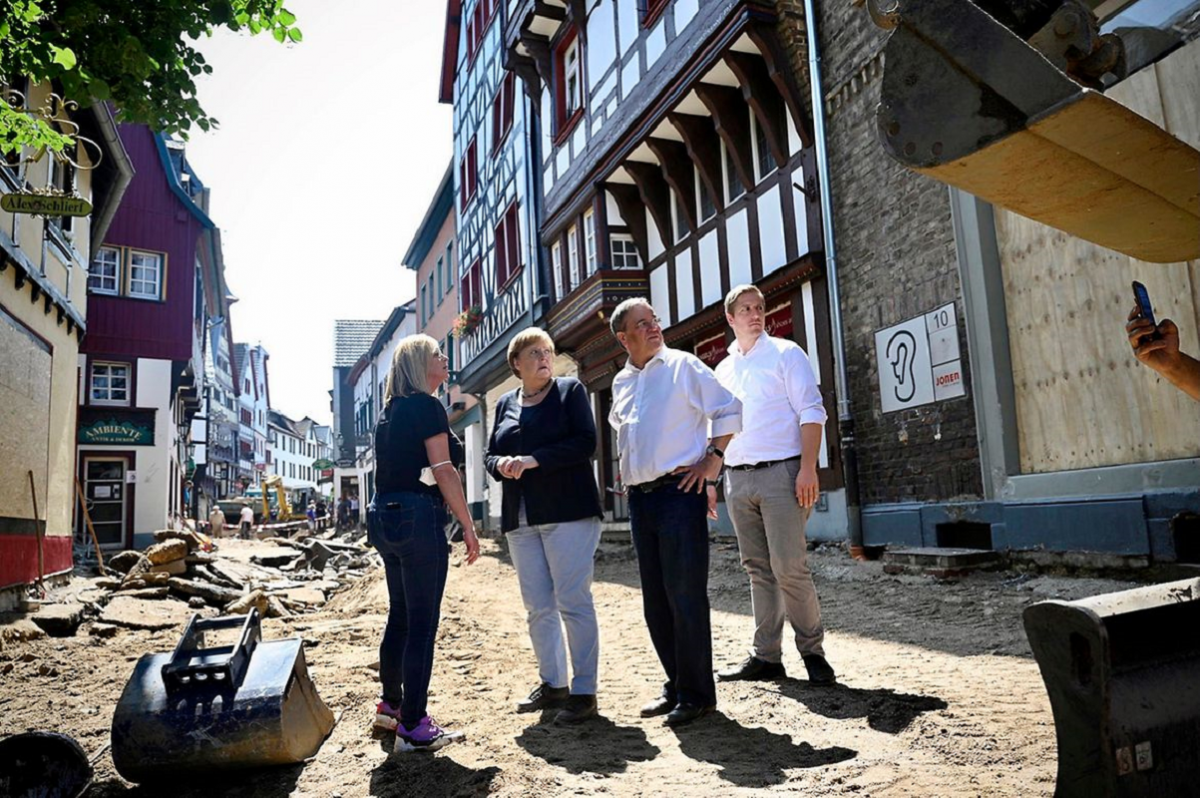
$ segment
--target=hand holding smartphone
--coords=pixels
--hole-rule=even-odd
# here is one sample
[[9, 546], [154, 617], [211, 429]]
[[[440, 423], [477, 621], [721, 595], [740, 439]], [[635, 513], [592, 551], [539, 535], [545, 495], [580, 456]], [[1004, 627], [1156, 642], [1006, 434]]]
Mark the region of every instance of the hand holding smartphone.
[[[1152, 341], [1161, 339], [1162, 335], [1158, 329], [1158, 325], [1154, 315], [1147, 289], [1143, 284], [1136, 280], [1131, 283], [1135, 300], [1137, 315], [1131, 317], [1129, 326], [1132, 340], [1134, 331], [1138, 333], [1135, 344], [1135, 348], [1147, 339]], [[1135, 325], [1135, 321], [1142, 322]]]

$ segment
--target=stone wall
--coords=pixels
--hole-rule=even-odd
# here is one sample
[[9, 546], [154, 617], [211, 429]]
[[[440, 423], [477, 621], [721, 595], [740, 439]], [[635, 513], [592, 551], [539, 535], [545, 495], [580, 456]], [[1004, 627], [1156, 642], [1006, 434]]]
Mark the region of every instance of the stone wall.
[[[844, 0], [817, 2], [836, 236], [850, 392], [858, 442], [860, 487], [863, 504], [979, 498], [982, 490], [963, 310], [947, 187], [907, 171], [887, 158], [876, 139], [875, 118], [882, 76], [881, 51], [887, 34], [873, 25], [864, 7]], [[874, 339], [875, 331], [930, 311], [952, 301], [956, 306], [967, 395], [963, 397], [884, 415], [881, 409]], [[802, 2], [780, 0], [781, 27], [803, 25]], [[806, 63], [803, 32], [787, 40], [793, 67]]]

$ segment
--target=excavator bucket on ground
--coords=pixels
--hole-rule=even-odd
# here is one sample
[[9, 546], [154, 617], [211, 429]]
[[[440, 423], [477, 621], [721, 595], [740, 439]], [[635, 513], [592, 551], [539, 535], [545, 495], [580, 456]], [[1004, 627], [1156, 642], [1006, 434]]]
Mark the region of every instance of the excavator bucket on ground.
[[1027, 636], [1047, 688], [1055, 722], [1058, 758], [1056, 798], [1154, 798], [1197, 794], [1197, 779], [1200, 772], [1200, 635], [1200, 580], [1195, 578], [1071, 601], [1045, 601], [1027, 607], [1023, 615]]
[[1200, 258], [1200, 152], [1113, 100], [1069, 77], [1063, 67], [1079, 77], [1090, 66], [1096, 79], [1106, 70], [1123, 71], [1123, 49], [1111, 35], [1097, 37], [1092, 13], [1075, 0], [1057, 6], [1047, 0], [978, 0], [1004, 10], [1028, 11], [1024, 28], [1009, 17], [1007, 27], [971, 0], [867, 0], [874, 22], [893, 31], [884, 50], [884, 73], [877, 119], [880, 139], [888, 154], [909, 168], [1045, 224], [1141, 260], [1166, 263]]
[[[228, 769], [295, 763], [314, 755], [335, 724], [333, 714], [322, 701], [308, 673], [301, 638], [262, 642], [260, 619], [255, 609], [249, 615], [204, 620], [194, 616], [174, 653], [149, 654], [141, 657], [115, 709], [111, 734], [114, 765], [123, 778], [140, 784], [178, 777], [182, 773], [201, 771], [208, 774]], [[241, 628], [235, 644], [205, 648], [204, 632]]]

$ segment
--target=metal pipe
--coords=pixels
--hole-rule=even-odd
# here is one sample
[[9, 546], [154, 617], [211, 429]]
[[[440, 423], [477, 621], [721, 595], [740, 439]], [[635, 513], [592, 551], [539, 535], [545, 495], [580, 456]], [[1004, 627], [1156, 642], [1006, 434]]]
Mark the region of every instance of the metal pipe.
[[811, 97], [823, 233], [835, 369], [835, 384], [847, 512], [847, 527], [851, 557], [863, 559], [863, 542], [857, 474], [857, 462], [853, 415], [850, 401], [843, 326], [840, 303], [839, 277], [825, 123], [825, 112], [821, 86], [821, 61], [814, 0], [804, 0], [805, 23]]

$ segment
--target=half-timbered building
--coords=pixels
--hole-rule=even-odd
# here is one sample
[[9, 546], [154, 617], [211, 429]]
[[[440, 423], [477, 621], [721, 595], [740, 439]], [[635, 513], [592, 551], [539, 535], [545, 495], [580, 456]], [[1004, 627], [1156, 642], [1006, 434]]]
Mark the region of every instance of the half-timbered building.
[[192, 421], [201, 407], [204, 378], [205, 270], [200, 267], [199, 244], [214, 226], [206, 211], [207, 191], [188, 163], [182, 143], [137, 124], [122, 124], [118, 130], [137, 172], [101, 245], [93, 251], [87, 284], [89, 324], [80, 352], [81, 387], [78, 416], [78, 475], [88, 500], [90, 517], [101, 545], [116, 547], [144, 546], [152, 542], [151, 533], [177, 522], [192, 512], [188, 484]]
[[67, 111], [52, 94], [51, 83], [32, 84], [27, 80], [10, 77], [0, 85], [0, 94], [13, 109], [53, 109], [61, 112], [52, 124], [60, 131], [76, 130], [81, 140], [59, 154], [24, 147], [0, 156], [0, 194], [10, 202], [36, 202], [45, 199], [34, 192], [52, 192], [91, 203], [91, 214], [79, 217], [46, 215], [25, 204], [0, 211], [0, 465], [0, 611], [14, 608], [24, 596], [28, 584], [64, 578], [72, 571], [72, 516], [78, 501], [74, 470], [79, 351], [88, 324], [87, 265], [105, 236], [133, 176], [134, 168], [117, 133], [112, 110], [100, 102], [88, 109]]
[[[449, 0], [439, 100], [453, 104], [454, 170], [459, 321], [457, 381], [463, 392], [479, 397], [485, 410], [482, 424], [466, 427], [464, 444], [472, 459], [483, 452], [492, 410], [501, 394], [518, 385], [506, 362], [506, 347], [514, 334], [525, 327], [541, 323], [551, 296], [542, 247], [537, 234], [541, 213], [541, 152], [536, 97], [526, 90], [525, 77], [505, 69], [504, 20], [510, 9], [500, 0]], [[480, 467], [469, 469], [467, 492], [472, 501], [499, 494]], [[559, 358], [555, 371], [574, 374], [574, 362]]]
[[[768, 301], [770, 333], [795, 339], [808, 352], [821, 382], [830, 418], [836, 417], [812, 125], [802, 63], [802, 20], [792, 11], [794, 4], [737, 0], [546, 0], [512, 0], [504, 33], [506, 64], [529, 88], [541, 118], [538, 168], [544, 188], [543, 220], [537, 232], [548, 253], [550, 278], [544, 291], [553, 298], [546, 325], [560, 348], [577, 359], [581, 378], [595, 393], [597, 419], [607, 417], [612, 379], [626, 358], [608, 328], [607, 316], [626, 297], [647, 296], [662, 319], [668, 345], [694, 352], [713, 367], [727, 354], [732, 337], [725, 320], [722, 300], [733, 285], [758, 284]], [[602, 433], [600, 476], [613, 517], [624, 516], [613, 438]], [[820, 461], [825, 510], [841, 498], [835, 428], [830, 423]], [[818, 537], [843, 534], [844, 513], [817, 514], [811, 531]]]

